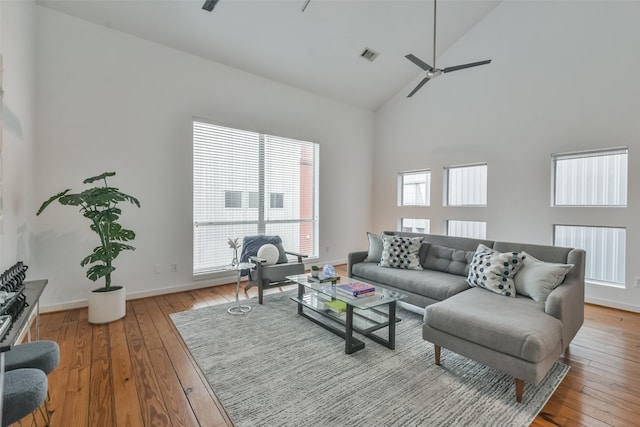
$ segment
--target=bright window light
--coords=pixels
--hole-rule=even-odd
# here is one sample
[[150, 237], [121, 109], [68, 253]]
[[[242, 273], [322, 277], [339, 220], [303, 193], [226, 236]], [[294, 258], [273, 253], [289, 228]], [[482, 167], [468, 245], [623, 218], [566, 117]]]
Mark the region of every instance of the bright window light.
[[624, 148], [612, 149], [577, 153], [557, 154], [552, 155], [554, 184], [553, 206], [610, 206], [623, 207], [627, 205], [627, 183], [628, 149]]
[[555, 246], [585, 249], [586, 253], [586, 265], [585, 276], [588, 281], [618, 287], [624, 287], [625, 280], [626, 228], [565, 225], [564, 225], [554, 225], [554, 242]]
[[445, 173], [444, 180], [446, 188], [444, 194], [446, 195], [445, 206], [487, 206], [487, 164], [475, 164], [477, 165], [458, 166], [445, 168]]
[[426, 233], [430, 233], [430, 220], [425, 219], [401, 218], [401, 231], [405, 232]]
[[486, 239], [486, 222], [476, 221], [448, 220], [447, 223], [447, 235], [450, 236], [463, 237], [479, 239]]
[[423, 171], [405, 172], [400, 172], [398, 176], [399, 184], [399, 197], [398, 206], [430, 206], [430, 193], [431, 173], [428, 169]]
[[229, 238], [239, 238], [240, 242], [247, 235], [265, 234], [281, 236], [285, 249], [317, 258], [319, 251], [318, 237], [319, 211], [319, 144], [310, 142], [290, 139], [220, 126], [200, 121], [193, 120], [193, 234], [194, 243], [193, 264], [194, 276], [218, 271], [231, 261], [232, 254], [227, 242]]

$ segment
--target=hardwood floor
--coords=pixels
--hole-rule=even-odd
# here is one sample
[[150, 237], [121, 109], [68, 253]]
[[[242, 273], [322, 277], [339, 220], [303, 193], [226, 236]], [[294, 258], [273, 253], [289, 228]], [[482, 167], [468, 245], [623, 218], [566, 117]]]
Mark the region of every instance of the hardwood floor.
[[[54, 411], [51, 425], [68, 427], [85, 426], [229, 426], [233, 425], [186, 348], [169, 317], [171, 313], [233, 301], [235, 285], [231, 284], [192, 291], [130, 301], [127, 305], [127, 317], [107, 325], [96, 326], [88, 324], [86, 308], [41, 315], [40, 338], [58, 341], [61, 348], [61, 363], [48, 377]], [[571, 366], [569, 373], [534, 422], [533, 426], [631, 426], [640, 424], [640, 314], [631, 313], [587, 304], [585, 310], [585, 323], [562, 360]], [[295, 287], [289, 286], [268, 291], [278, 293]], [[337, 273], [346, 278], [345, 266], [340, 266]], [[251, 289], [248, 297], [257, 297], [257, 290]], [[30, 418], [25, 418], [23, 425], [29, 425]]]

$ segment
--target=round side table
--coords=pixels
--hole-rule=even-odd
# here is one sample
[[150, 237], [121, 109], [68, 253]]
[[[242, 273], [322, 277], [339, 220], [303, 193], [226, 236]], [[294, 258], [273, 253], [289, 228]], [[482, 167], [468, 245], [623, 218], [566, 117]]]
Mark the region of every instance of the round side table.
[[248, 313], [252, 310], [252, 307], [247, 305], [241, 305], [239, 301], [239, 294], [241, 274], [241, 270], [251, 270], [256, 267], [254, 263], [248, 262], [244, 262], [236, 265], [229, 265], [224, 268], [227, 270], [232, 270], [237, 272], [236, 280], [235, 301], [236, 305], [228, 309], [228, 313], [236, 315]]

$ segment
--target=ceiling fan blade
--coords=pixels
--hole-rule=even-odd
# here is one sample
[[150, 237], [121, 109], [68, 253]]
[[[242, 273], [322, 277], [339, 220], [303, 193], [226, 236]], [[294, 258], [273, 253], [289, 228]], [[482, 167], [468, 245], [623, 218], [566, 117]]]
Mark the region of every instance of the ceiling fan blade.
[[425, 77], [409, 94], [407, 97], [412, 97], [423, 85], [427, 83], [430, 79], [429, 77]]
[[409, 54], [405, 56], [405, 57], [425, 71], [431, 71], [433, 68], [412, 54]]
[[203, 10], [206, 10], [210, 12], [214, 9], [219, 0], [205, 0], [205, 2], [202, 7]]
[[448, 67], [443, 69], [443, 73], [446, 73], [462, 69], [483, 65], [491, 63], [491, 60], [487, 60], [483, 61], [471, 63], [456, 66]]

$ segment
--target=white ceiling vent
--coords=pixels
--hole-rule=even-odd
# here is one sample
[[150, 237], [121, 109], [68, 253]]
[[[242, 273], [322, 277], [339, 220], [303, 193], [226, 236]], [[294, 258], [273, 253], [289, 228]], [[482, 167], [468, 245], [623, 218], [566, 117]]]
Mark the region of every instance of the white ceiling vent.
[[366, 59], [372, 62], [379, 56], [379, 53], [369, 48], [365, 48], [361, 54], [360, 55], [361, 57]]

